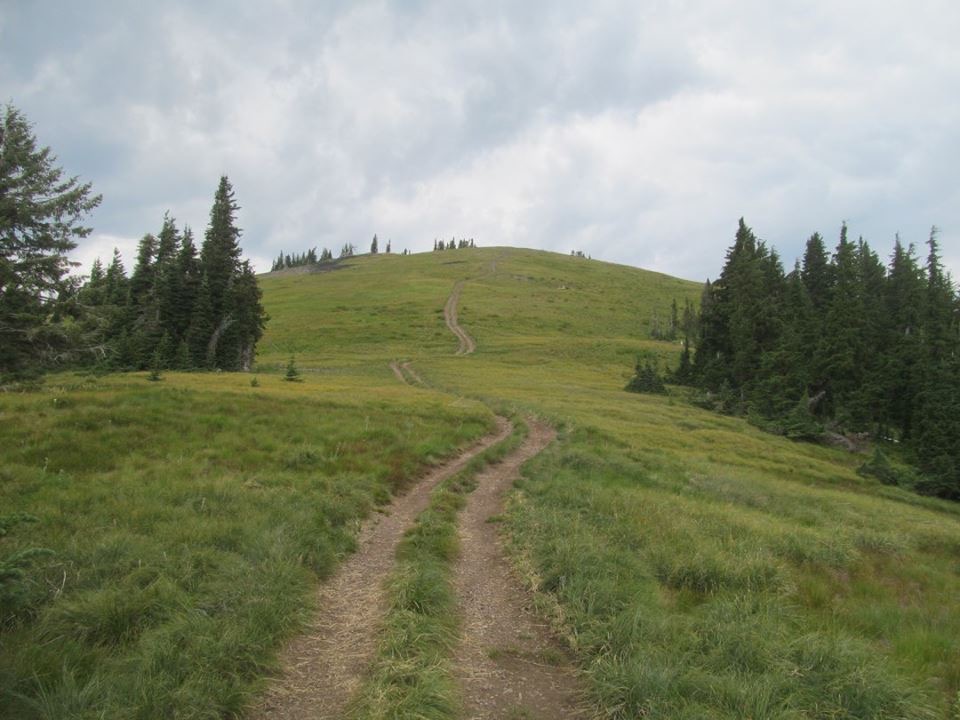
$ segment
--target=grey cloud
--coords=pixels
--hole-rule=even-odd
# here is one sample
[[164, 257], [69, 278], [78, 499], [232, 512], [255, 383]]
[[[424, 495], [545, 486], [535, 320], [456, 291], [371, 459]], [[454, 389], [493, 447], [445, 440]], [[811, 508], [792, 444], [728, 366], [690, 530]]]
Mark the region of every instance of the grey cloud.
[[105, 200], [93, 219], [97, 233], [80, 254], [157, 229], [166, 209], [201, 233], [218, 175], [229, 173], [238, 195], [247, 254], [265, 260], [280, 251], [367, 242], [374, 232], [412, 250], [427, 250], [435, 236], [475, 236], [481, 244], [515, 244], [567, 251], [575, 246], [599, 258], [645, 266], [696, 280], [716, 275], [740, 214], [779, 249], [788, 266], [815, 229], [833, 238], [843, 219], [886, 255], [896, 231], [919, 245], [936, 222], [950, 267], [960, 270], [960, 210], [953, 173], [960, 159], [960, 105], [952, 90], [958, 83], [960, 6], [944, 0], [905, 3], [715, 2], [541, 2], [289, 2], [172, 4], [132, 8], [121, 3], [11, 3], [0, 11], [0, 85], [35, 124], [40, 141], [52, 146], [67, 170], [92, 181]]

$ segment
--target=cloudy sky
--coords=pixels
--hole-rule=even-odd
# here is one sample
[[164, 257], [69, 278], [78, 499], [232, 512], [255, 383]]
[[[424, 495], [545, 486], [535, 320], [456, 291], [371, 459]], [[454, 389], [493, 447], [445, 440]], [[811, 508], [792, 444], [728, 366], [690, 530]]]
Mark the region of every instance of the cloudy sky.
[[791, 264], [812, 231], [821, 231], [832, 245], [844, 220], [886, 257], [896, 234], [921, 246], [935, 223], [949, 267], [960, 276], [960, 3], [955, 0], [661, 0], [523, 2], [430, 0], [133, 3], [6, 0], [0, 7], [0, 93], [22, 111], [68, 172], [91, 181], [105, 199], [90, 221], [95, 231], [74, 255], [86, 264], [118, 245], [130, 264], [137, 237], [159, 229], [165, 209], [202, 235], [218, 177], [227, 173], [237, 193], [245, 254], [263, 271], [278, 252], [353, 243], [364, 249], [375, 232], [397, 249], [428, 250], [436, 237], [474, 237], [479, 245], [509, 245], [571, 251], [698, 280], [717, 276], [740, 215]]

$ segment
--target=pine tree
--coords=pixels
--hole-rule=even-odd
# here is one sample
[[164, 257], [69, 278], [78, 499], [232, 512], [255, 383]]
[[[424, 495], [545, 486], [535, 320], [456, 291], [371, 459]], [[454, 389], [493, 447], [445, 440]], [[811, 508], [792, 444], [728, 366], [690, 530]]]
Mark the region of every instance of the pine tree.
[[190, 350], [191, 366], [195, 368], [210, 369], [214, 367], [215, 356], [209, 352], [209, 343], [215, 326], [215, 322], [207, 277], [204, 272], [201, 282], [186, 338]]
[[234, 193], [227, 177], [222, 175], [218, 186], [210, 213], [210, 219], [200, 253], [201, 265], [207, 281], [212, 316], [215, 324], [220, 324], [225, 314], [225, 304], [229, 286], [239, 267], [240, 255], [239, 241], [240, 231], [235, 224], [236, 213], [239, 207], [235, 200]]
[[299, 372], [296, 366], [294, 357], [292, 355], [288, 362], [283, 380], [290, 382], [299, 382], [302, 380]]
[[920, 380], [922, 307], [924, 299], [924, 281], [912, 245], [905, 248], [897, 237], [887, 277], [884, 296], [887, 327], [879, 381], [883, 403], [880, 409], [882, 423], [896, 432], [900, 439], [909, 441], [913, 434], [914, 414]]
[[58, 324], [52, 321], [69, 283], [67, 253], [76, 247], [76, 240], [86, 237], [92, 231], [82, 224], [83, 218], [101, 202], [101, 196], [91, 194], [91, 184], [81, 184], [76, 177], [66, 179], [49, 147], [39, 148], [29, 123], [12, 105], [6, 105], [0, 130], [0, 382], [36, 372], [63, 344], [64, 336]]
[[164, 215], [163, 225], [158, 238], [156, 269], [155, 291], [159, 324], [161, 331], [178, 340], [183, 331], [183, 325], [178, 306], [180, 302], [183, 280], [178, 260], [181, 249], [181, 238], [173, 219], [168, 212]]
[[371, 254], [378, 254], [378, 239], [376, 233], [373, 237], [371, 244], [370, 251]]
[[862, 382], [863, 360], [866, 348], [863, 343], [863, 288], [861, 287], [855, 246], [847, 238], [847, 225], [843, 225], [831, 266], [833, 282], [829, 293], [820, 344], [817, 348], [818, 363], [815, 372], [815, 383], [826, 391], [825, 410], [832, 415], [838, 415], [843, 424], [854, 429], [864, 429], [866, 419], [850, 401]]
[[185, 338], [192, 320], [202, 281], [202, 273], [191, 229], [185, 225], [179, 251], [175, 260], [175, 289], [166, 311], [169, 322], [168, 329], [177, 342]]
[[255, 273], [248, 261], [243, 261], [239, 275], [235, 279], [231, 289], [230, 302], [232, 323], [227, 334], [221, 341], [218, 366], [225, 369], [248, 371], [252, 369], [256, 344], [262, 336], [267, 317], [261, 303], [262, 293], [258, 285]]

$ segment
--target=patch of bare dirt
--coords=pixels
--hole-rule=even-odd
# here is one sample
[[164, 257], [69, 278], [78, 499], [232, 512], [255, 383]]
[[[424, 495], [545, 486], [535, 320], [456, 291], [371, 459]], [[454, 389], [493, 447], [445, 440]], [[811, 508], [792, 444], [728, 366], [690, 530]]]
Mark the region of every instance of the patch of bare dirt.
[[397, 379], [402, 383], [408, 384], [408, 381], [404, 374], [402, 369], [400, 363], [396, 361], [391, 361], [389, 366], [392, 371]]
[[447, 327], [458, 338], [458, 348], [456, 352], [457, 355], [465, 355], [473, 353], [476, 348], [476, 344], [474, 340], [458, 323], [458, 316], [457, 309], [464, 280], [456, 282], [444, 308], [444, 316]]
[[317, 613], [306, 633], [293, 640], [281, 654], [283, 672], [248, 716], [260, 720], [326, 719], [339, 717], [358, 687], [376, 651], [376, 634], [386, 609], [384, 584], [393, 567], [396, 547], [404, 532], [428, 503], [430, 492], [439, 482], [464, 468], [471, 458], [507, 436], [512, 428], [506, 420], [498, 418], [497, 430], [454, 459], [434, 469], [404, 495], [397, 498], [382, 512], [364, 523], [359, 534], [357, 551], [344, 561], [333, 577], [318, 588], [316, 601]]
[[462, 639], [456, 654], [455, 662], [464, 697], [465, 717], [472, 719], [533, 718], [546, 720], [586, 717], [580, 702], [581, 685], [568, 655], [547, 624], [538, 618], [532, 608], [532, 599], [508, 561], [495, 523], [489, 520], [502, 512], [504, 494], [519, 476], [520, 467], [555, 439], [555, 431], [541, 422], [529, 421], [530, 434], [519, 450], [478, 476], [478, 487], [468, 498], [467, 505], [460, 515], [458, 529], [462, 552], [456, 568], [455, 579], [463, 621]]

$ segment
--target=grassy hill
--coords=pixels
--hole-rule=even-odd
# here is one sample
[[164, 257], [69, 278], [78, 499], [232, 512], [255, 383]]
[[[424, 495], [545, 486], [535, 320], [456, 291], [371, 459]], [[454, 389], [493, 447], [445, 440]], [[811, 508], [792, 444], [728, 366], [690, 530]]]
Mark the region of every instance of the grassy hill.
[[[638, 351], [650, 350], [673, 363], [679, 347], [646, 339], [651, 313], [668, 316], [671, 300], [697, 299], [699, 284], [622, 266], [536, 251], [486, 247], [409, 256], [354, 257], [323, 273], [273, 274], [260, 278], [270, 322], [259, 352], [259, 388], [247, 376], [168, 374], [160, 384], [139, 375], [99, 378], [61, 377], [34, 395], [0, 396], [0, 447], [4, 448], [0, 515], [22, 510], [38, 517], [0, 539], [0, 559], [26, 547], [49, 547], [57, 555], [38, 564], [21, 598], [5, 599], [19, 617], [0, 637], [0, 717], [109, 717], [220, 717], [240, 710], [283, 638], [296, 631], [309, 605], [310, 578], [327, 574], [349, 548], [356, 521], [425, 466], [490, 429], [493, 415], [481, 400], [543, 415], [561, 430], [559, 440], [531, 463], [504, 520], [514, 557], [548, 615], [568, 640], [586, 674], [592, 702], [601, 716], [677, 718], [952, 718], [960, 709], [960, 507], [875, 484], [854, 473], [862, 457], [766, 435], [743, 422], [695, 409], [678, 397], [639, 396], [622, 392]], [[476, 353], [460, 356], [441, 309], [460, 280], [459, 322], [477, 341]], [[429, 387], [403, 386], [389, 369], [392, 361], [409, 361]], [[279, 377], [293, 354], [305, 382], [285, 384]]]
[[[674, 362], [677, 347], [644, 339], [653, 309], [666, 316], [672, 299], [697, 298], [699, 285], [653, 273], [544, 252], [493, 248], [399, 257], [363, 257], [332, 273], [264, 278], [265, 298], [272, 320], [261, 361], [278, 364], [290, 351], [327, 372], [360, 367], [373, 374], [386, 372], [389, 359], [409, 359], [430, 385], [461, 395], [507, 402], [543, 414], [564, 429], [560, 442], [536, 461], [512, 503], [508, 526], [518, 560], [577, 650], [592, 682], [593, 700], [604, 713], [619, 717], [951, 717], [960, 685], [960, 508], [878, 485], [854, 473], [863, 459], [840, 451], [788, 441], [759, 432], [744, 422], [700, 411], [677, 399], [630, 395], [621, 391], [638, 350], [651, 349]], [[478, 341], [476, 354], [454, 357], [455, 341], [442, 322], [442, 303], [457, 280], [464, 280], [459, 321]]]

